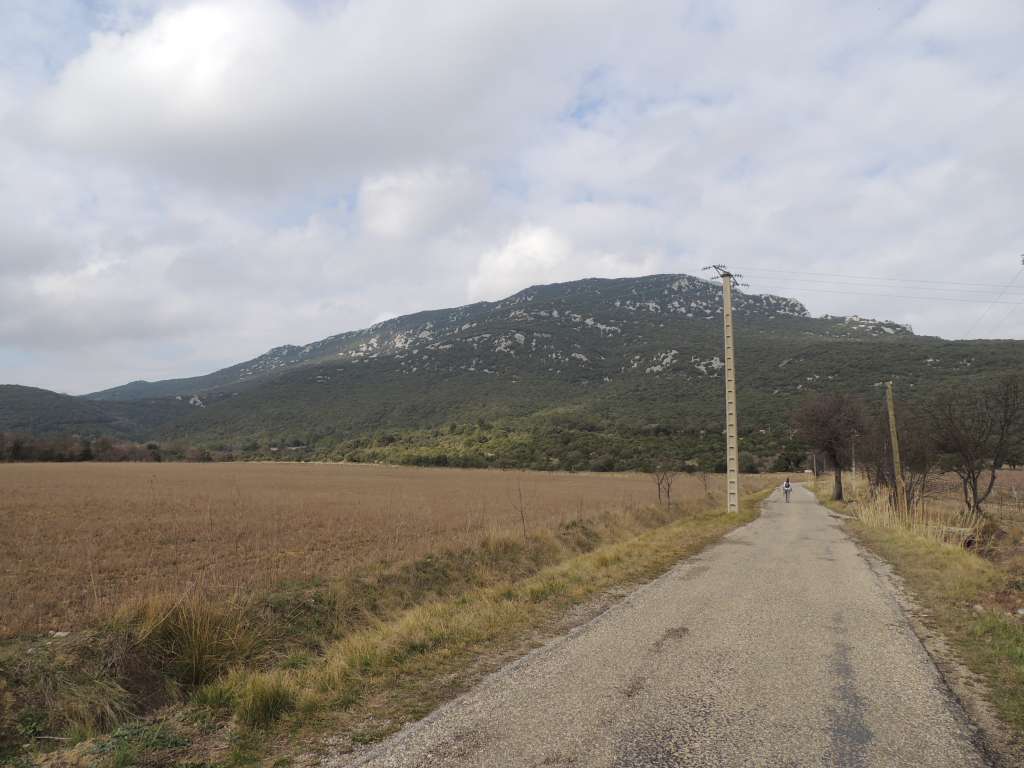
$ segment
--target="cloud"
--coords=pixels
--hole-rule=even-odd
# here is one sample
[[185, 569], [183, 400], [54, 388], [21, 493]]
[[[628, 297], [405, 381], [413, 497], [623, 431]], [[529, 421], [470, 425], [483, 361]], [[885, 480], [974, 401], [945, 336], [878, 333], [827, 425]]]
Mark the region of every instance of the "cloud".
[[637, 276], [649, 273], [656, 269], [656, 261], [649, 258], [631, 260], [615, 254], [589, 253], [576, 252], [568, 240], [550, 227], [536, 226], [525, 226], [512, 234], [504, 244], [483, 254], [480, 259], [476, 273], [470, 279], [468, 285], [469, 296], [476, 299], [498, 300], [531, 285], [567, 281], [582, 275], [594, 277], [614, 277]]
[[[1011, 278], [1024, 248], [1024, 221], [1019, 214], [1024, 166], [1023, 60], [1024, 8], [1017, 0], [895, 0], [891, 3], [583, 0], [459, 1], [118, 0], [42, 3], [15, 0], [0, 9], [0, 362], [4, 379], [81, 392], [148, 375], [190, 375], [253, 356], [276, 344], [310, 341], [391, 315], [510, 294], [535, 282], [695, 269], [719, 261], [746, 271], [752, 290], [793, 295], [815, 312], [872, 314], [914, 324], [917, 331], [955, 337], [967, 332], [999, 289], [926, 290], [920, 279], [999, 284]], [[985, 336], [1024, 336], [1024, 310], [997, 304], [973, 332]], [[834, 274], [884, 276], [889, 281], [843, 281]], [[1024, 284], [1005, 300], [1024, 299]]]
[[[38, 104], [37, 121], [49, 140], [68, 148], [113, 159], [147, 164], [165, 173], [227, 184], [279, 183], [327, 173], [358, 175], [388, 164], [442, 160], [533, 131], [537, 115], [556, 113], [573, 93], [580, 68], [590, 57], [583, 46], [594, 39], [585, 18], [624, 3], [526, 0], [514, 5], [497, 2], [464, 3], [447, 0], [429, 4], [360, 0], [307, 10], [280, 0], [213, 0], [170, 5], [143, 27], [129, 33], [95, 33], [87, 52], [69, 62]], [[570, 33], [578, 38], [564, 50], [559, 44]]]
[[362, 225], [369, 235], [389, 239], [406, 239], [436, 232], [438, 228], [466, 226], [473, 214], [478, 212], [480, 202], [489, 191], [483, 181], [465, 169], [428, 167], [423, 169], [379, 175], [365, 179], [359, 189], [359, 203]]

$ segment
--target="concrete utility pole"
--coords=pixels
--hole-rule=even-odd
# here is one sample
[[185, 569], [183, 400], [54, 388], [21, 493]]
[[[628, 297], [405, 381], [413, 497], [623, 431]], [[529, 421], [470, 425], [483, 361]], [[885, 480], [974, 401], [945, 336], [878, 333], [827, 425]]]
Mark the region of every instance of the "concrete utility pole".
[[909, 515], [908, 503], [899, 449], [899, 443], [896, 420], [894, 398], [894, 382], [889, 380], [886, 384], [886, 395], [889, 420], [892, 453], [894, 472], [894, 480], [896, 484], [898, 503], [900, 507], [899, 514]]
[[727, 489], [727, 508], [730, 513], [739, 513], [738, 427], [734, 343], [732, 309], [732, 293], [733, 281], [737, 276], [732, 273], [723, 265], [716, 265], [704, 269], [714, 269], [722, 280], [725, 358], [726, 439]]

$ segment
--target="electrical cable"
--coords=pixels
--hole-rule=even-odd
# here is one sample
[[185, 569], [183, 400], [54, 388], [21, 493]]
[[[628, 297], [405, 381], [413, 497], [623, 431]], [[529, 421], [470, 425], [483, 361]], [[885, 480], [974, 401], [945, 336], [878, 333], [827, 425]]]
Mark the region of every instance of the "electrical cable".
[[[999, 295], [992, 303], [987, 306], [983, 312], [972, 324], [970, 328], [963, 338], [969, 338], [971, 334], [984, 317], [986, 317], [994, 304], [999, 303], [1004, 303], [999, 301], [1006, 292], [1017, 280], [1024, 272], [1024, 256], [1021, 257], [1021, 267]], [[1008, 302], [1012, 304], [1016, 302]]]
[[916, 278], [897, 278], [878, 276], [855, 275], [839, 273], [819, 272], [812, 272], [800, 270], [786, 270], [751, 268], [743, 268], [742, 271], [747, 273], [776, 274], [791, 274], [846, 278], [860, 280], [870, 280], [888, 282], [913, 283], [923, 283], [956, 286], [970, 286], [996, 288], [1003, 288], [1005, 284], [993, 283], [984, 283], [932, 280]]
[[[842, 290], [832, 290], [811, 286], [802, 286], [804, 290], [826, 293], [831, 293], [843, 295], [853, 295], [886, 298], [920, 300], [936, 302], [951, 302], [980, 304], [988, 302], [988, 299], [980, 298], [969, 299], [944, 296], [925, 296], [919, 295], [915, 296], [889, 293], [865, 292]], [[773, 286], [769, 281], [769, 286], [778, 289], [796, 287], [800, 288], [799, 284], [792, 282], [778, 283]], [[990, 303], [994, 304], [1015, 305], [1019, 302], [1009, 301], [1002, 301], [997, 299]], [[760, 280], [758, 284], [765, 285]]]
[[1015, 309], [1019, 308], [1020, 312], [1024, 312], [1024, 298], [1021, 301], [1012, 303], [1010, 307], [999, 319], [995, 324], [997, 328], [1001, 328], [1014, 314]]
[[[990, 289], [947, 287], [939, 287], [921, 286], [909, 284], [903, 286], [893, 285], [881, 285], [875, 286], [863, 283], [853, 283], [834, 280], [819, 280], [812, 278], [801, 278], [793, 280], [787, 280], [786, 284], [794, 285], [805, 284], [811, 285], [816, 284], [820, 285], [843, 286], [858, 288], [882, 288], [895, 289], [904, 288], [916, 291], [941, 292], [954, 292], [960, 294], [967, 293], [980, 294], [986, 296], [993, 294], [994, 290]], [[1019, 291], [1006, 291], [1007, 296], [1024, 296], [1024, 290]]]
[[[1022, 266], [1010, 281], [1004, 284], [865, 275], [756, 268], [741, 268], [736, 270], [751, 274], [760, 285], [767, 283], [766, 287], [812, 290], [816, 292], [918, 301], [987, 304], [986, 308], [972, 324], [964, 338], [968, 337], [996, 305], [1008, 305], [1008, 309], [996, 325], [1000, 326], [1013, 315], [1017, 307], [1024, 309], [1024, 299], [1016, 300], [1016, 296], [1024, 296], [1024, 291], [1010, 290], [1024, 272], [1024, 256]], [[771, 279], [758, 278], [759, 274], [772, 278], [782, 275], [798, 275], [798, 280], [781, 280], [773, 285]], [[874, 291], [875, 288], [911, 291], [916, 295], [899, 294]], [[962, 294], [977, 294], [978, 298], [942, 295], [951, 292]], [[859, 290], [837, 290], [819, 287], [823, 285], [836, 287], [843, 286]], [[986, 298], [994, 291], [990, 289], [999, 289], [999, 293], [990, 301]], [[829, 280], [817, 280], [813, 277], [833, 278]], [[843, 280], [868, 282], [842, 282]], [[1010, 301], [1003, 299], [1013, 297]]]

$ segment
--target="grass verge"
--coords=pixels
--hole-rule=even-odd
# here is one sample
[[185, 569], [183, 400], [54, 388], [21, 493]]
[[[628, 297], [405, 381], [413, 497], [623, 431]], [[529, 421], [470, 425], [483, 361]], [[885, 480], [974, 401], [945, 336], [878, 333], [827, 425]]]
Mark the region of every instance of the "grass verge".
[[1020, 738], [1024, 738], [1024, 623], [1004, 609], [1005, 592], [1019, 589], [1009, 574], [984, 558], [961, 548], [897, 530], [876, 529], [854, 522], [850, 525], [859, 540], [892, 565], [928, 615], [930, 621], [953, 645], [961, 661], [971, 670], [986, 680], [995, 709]]
[[[100, 766], [155, 765], [204, 766], [283, 765], [311, 749], [342, 751], [382, 738], [468, 688], [484, 674], [564, 628], [567, 612], [617, 588], [647, 581], [754, 517], [768, 489], [745, 499], [740, 516], [724, 515], [710, 499], [665, 509], [636, 510], [628, 515], [567, 522], [556, 532], [516, 539], [494, 539], [472, 549], [441, 552], [411, 563], [382, 567], [335, 584], [299, 585], [246, 601], [205, 603], [200, 592], [128, 607], [106, 626], [86, 636], [48, 639], [29, 659], [22, 653], [0, 658], [0, 721], [20, 743], [6, 757], [24, 764]], [[70, 702], [56, 711], [38, 696], [37, 675], [58, 670], [95, 694], [111, 685], [122, 708], [100, 723], [76, 725], [66, 717]]]

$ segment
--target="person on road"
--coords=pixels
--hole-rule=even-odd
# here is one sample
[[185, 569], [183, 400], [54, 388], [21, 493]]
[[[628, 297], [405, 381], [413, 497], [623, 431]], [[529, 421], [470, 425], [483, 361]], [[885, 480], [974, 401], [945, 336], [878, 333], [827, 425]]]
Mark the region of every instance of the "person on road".
[[787, 477], [782, 487], [784, 492], [785, 500], [787, 503], [790, 501], [790, 497], [792, 489], [792, 486], [788, 477]]

